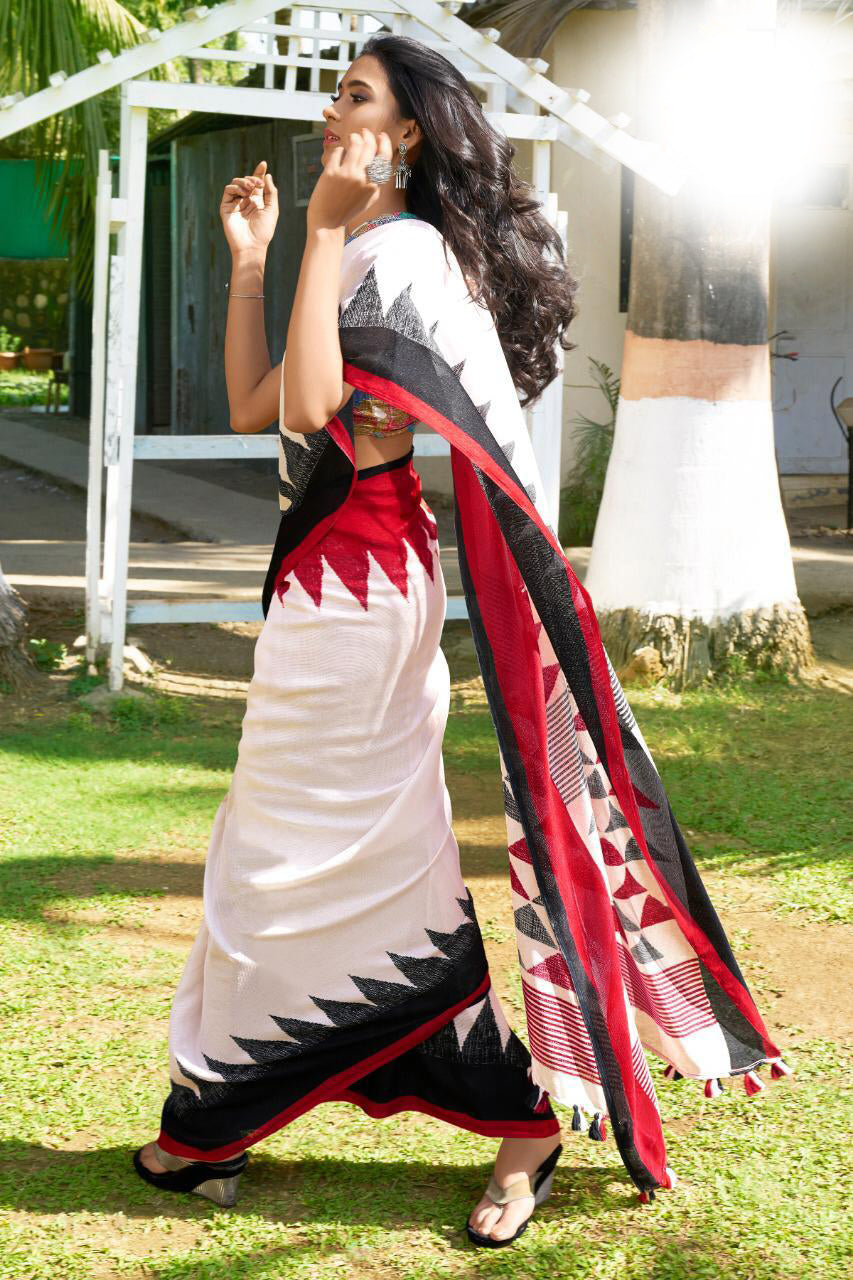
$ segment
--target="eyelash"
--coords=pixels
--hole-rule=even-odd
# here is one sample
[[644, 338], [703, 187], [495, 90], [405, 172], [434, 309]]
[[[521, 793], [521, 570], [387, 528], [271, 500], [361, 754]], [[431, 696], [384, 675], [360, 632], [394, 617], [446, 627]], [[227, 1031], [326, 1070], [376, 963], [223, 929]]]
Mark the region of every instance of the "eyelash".
[[[352, 94], [351, 96], [354, 101], [362, 101], [366, 100], [363, 96]], [[329, 94], [330, 97], [333, 102], [337, 102], [339, 95], [335, 95]]]

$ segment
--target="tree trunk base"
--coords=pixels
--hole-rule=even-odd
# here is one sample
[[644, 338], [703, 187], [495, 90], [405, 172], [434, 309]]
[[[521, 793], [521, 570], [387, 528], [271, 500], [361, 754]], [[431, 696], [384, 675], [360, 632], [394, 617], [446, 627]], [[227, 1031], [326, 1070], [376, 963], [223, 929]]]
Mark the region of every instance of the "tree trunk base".
[[671, 615], [657, 615], [635, 609], [597, 611], [602, 638], [620, 682], [638, 678], [653, 679], [664, 677], [676, 688], [696, 686], [717, 675], [734, 675], [754, 670], [797, 676], [815, 664], [807, 618], [801, 605], [778, 605], [739, 613], [710, 622]]
[[27, 607], [22, 597], [0, 574], [0, 691], [7, 688], [13, 691], [29, 686], [35, 679], [36, 671], [27, 647], [28, 621]]

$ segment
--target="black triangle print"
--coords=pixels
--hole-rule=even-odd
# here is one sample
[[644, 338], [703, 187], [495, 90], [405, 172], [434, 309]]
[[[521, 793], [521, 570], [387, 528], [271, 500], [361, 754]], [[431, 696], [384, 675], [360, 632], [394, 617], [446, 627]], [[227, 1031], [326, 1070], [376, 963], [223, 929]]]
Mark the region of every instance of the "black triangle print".
[[511, 818], [517, 822], [521, 823], [521, 816], [512, 793], [509, 788], [505, 780], [503, 786], [503, 796], [505, 812]]
[[457, 898], [456, 900], [467, 918], [473, 922], [476, 922], [476, 917], [473, 900], [469, 890], [467, 899]]
[[500, 446], [508, 461], [511, 462], [515, 449], [516, 444], [515, 440], [510, 440], [504, 445]]
[[486, 401], [483, 405], [476, 406], [479, 412], [485, 421], [487, 414], [490, 407], [490, 401]]
[[339, 315], [339, 327], [383, 326], [384, 316], [380, 293], [376, 282], [375, 267], [371, 266], [349, 303]]
[[327, 999], [311, 995], [311, 999], [327, 1016], [335, 1026], [353, 1026], [368, 1020], [376, 1013], [376, 1005], [355, 1001], [343, 1001]]
[[330, 438], [327, 431], [323, 430], [306, 434], [304, 444], [279, 430], [279, 436], [284, 456], [279, 469], [279, 493], [284, 502], [282, 508], [289, 511], [294, 508], [303, 494], [313, 469]]
[[411, 997], [414, 989], [411, 985], [370, 978], [350, 974], [350, 978], [363, 995], [375, 1005], [381, 1007], [389, 1007]]
[[537, 493], [535, 485], [532, 483], [524, 486], [526, 492], [530, 498], [531, 502], [535, 504]]
[[622, 829], [630, 829], [629, 825], [622, 815], [615, 809], [611, 802], [609, 806], [610, 816], [610, 821], [608, 826], [605, 830], [605, 834]]
[[514, 914], [516, 926], [519, 932], [533, 940], [544, 942], [552, 947], [556, 947], [556, 943], [540, 920], [538, 915], [532, 905], [526, 904], [522, 907], [517, 909]]
[[644, 856], [639, 845], [633, 836], [628, 839], [623, 856], [625, 861], [638, 860], [644, 861]]
[[604, 786], [600, 773], [596, 768], [588, 774], [587, 783], [591, 798], [600, 799], [606, 798], [609, 793]]
[[631, 953], [639, 962], [646, 963], [662, 959], [662, 953], [649, 943], [645, 937], [642, 936], [631, 949]]
[[461, 374], [466, 361], [464, 357], [457, 365], [451, 366], [453, 374], [455, 375], [457, 379], [461, 379]]
[[[241, 1049], [248, 1054], [259, 1067], [297, 1056], [304, 1052], [304, 1047], [297, 1043], [282, 1041], [266, 1041], [237, 1037], [232, 1037]], [[208, 1066], [228, 1080], [244, 1080], [248, 1078], [261, 1078], [265, 1073], [260, 1070], [254, 1071], [250, 1064], [238, 1064], [219, 1062], [204, 1054]]]
[[435, 956], [425, 957], [417, 957], [388, 952], [391, 959], [397, 968], [419, 989], [428, 989], [450, 976], [453, 970], [454, 966], [450, 960]]
[[444, 955], [453, 960], [457, 960], [470, 950], [475, 927], [471, 924], [460, 925], [453, 933], [444, 933], [427, 928], [426, 932], [434, 944]]
[[326, 1025], [299, 1019], [278, 1017], [271, 1015], [274, 1022], [293, 1039], [304, 1045], [312, 1045], [320, 1043], [332, 1028]]
[[614, 904], [616, 912], [623, 927], [626, 932], [640, 932], [640, 926], [625, 915], [618, 905]]
[[583, 750], [579, 748], [580, 752], [581, 758], [584, 764], [590, 766], [595, 766], [596, 762], [588, 756], [586, 754]]

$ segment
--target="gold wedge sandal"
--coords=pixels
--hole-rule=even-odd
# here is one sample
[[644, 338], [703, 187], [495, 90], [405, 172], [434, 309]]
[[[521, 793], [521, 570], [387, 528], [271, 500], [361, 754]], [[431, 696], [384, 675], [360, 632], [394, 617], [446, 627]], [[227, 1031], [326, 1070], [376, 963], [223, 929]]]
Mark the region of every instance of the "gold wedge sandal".
[[160, 1189], [178, 1192], [187, 1192], [207, 1198], [222, 1207], [233, 1207], [236, 1202], [238, 1181], [248, 1162], [248, 1155], [244, 1152], [230, 1160], [217, 1162], [195, 1161], [165, 1152], [155, 1141], [153, 1153], [158, 1162], [164, 1166], [166, 1172], [158, 1173], [147, 1168], [141, 1160], [142, 1147], [134, 1153], [133, 1164], [138, 1174], [147, 1182]]
[[[497, 1206], [502, 1206], [511, 1201], [531, 1195], [534, 1199], [534, 1209], [546, 1200], [551, 1193], [555, 1168], [562, 1151], [562, 1144], [558, 1144], [543, 1161], [530, 1178], [525, 1174], [504, 1188], [500, 1187], [493, 1175], [485, 1193]], [[521, 1223], [513, 1235], [502, 1240], [477, 1232], [466, 1219], [466, 1228], [469, 1239], [478, 1247], [497, 1248], [512, 1244], [526, 1229], [533, 1214], [532, 1213]]]

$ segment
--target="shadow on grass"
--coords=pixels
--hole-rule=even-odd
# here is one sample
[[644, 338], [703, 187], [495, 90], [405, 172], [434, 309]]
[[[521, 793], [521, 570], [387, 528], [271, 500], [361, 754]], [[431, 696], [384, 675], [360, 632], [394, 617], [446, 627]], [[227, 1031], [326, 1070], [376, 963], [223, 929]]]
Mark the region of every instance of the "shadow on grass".
[[[201, 897], [204, 870], [202, 862], [147, 860], [143, 858], [78, 857], [65, 854], [53, 857], [7, 858], [0, 861], [0, 919], [48, 923], [52, 926], [57, 922], [43, 920], [43, 910], [51, 905], [118, 895], [147, 899], [168, 896]], [[164, 880], [168, 880], [168, 889], [164, 889]]]
[[[399, 1241], [387, 1256], [379, 1243], [357, 1245], [364, 1228], [419, 1236], [417, 1275], [480, 1276], [483, 1257], [496, 1258], [494, 1253], [475, 1255], [463, 1225], [491, 1172], [490, 1162], [465, 1167], [431, 1161], [331, 1158], [276, 1159], [252, 1152], [236, 1208], [226, 1212], [197, 1196], [159, 1191], [140, 1181], [132, 1168], [130, 1148], [110, 1148], [89, 1152], [61, 1152], [33, 1144], [8, 1141], [0, 1144], [4, 1174], [0, 1179], [0, 1203], [8, 1210], [38, 1215], [119, 1214], [131, 1222], [228, 1220], [229, 1227], [180, 1256], [146, 1258], [145, 1274], [155, 1280], [218, 1280], [285, 1274], [271, 1268], [286, 1261], [288, 1272], [310, 1263], [324, 1276], [326, 1260], [337, 1275], [343, 1250], [353, 1273], [365, 1278], [402, 1277], [412, 1271], [399, 1256]], [[667, 1237], [661, 1238], [653, 1206], [640, 1206], [620, 1170], [597, 1166], [560, 1169], [550, 1201], [537, 1209], [532, 1225], [496, 1274], [523, 1274], [528, 1280], [598, 1274], [608, 1248], [621, 1254], [633, 1236], [638, 1253], [649, 1254], [643, 1274], [653, 1280], [739, 1280], [758, 1259], [759, 1241], [755, 1241], [755, 1258], [730, 1259], [715, 1230], [711, 1210], [689, 1230], [679, 1231], [667, 1213]], [[265, 1248], [239, 1241], [239, 1217], [292, 1229], [284, 1242], [279, 1235]], [[423, 1270], [431, 1247], [436, 1249], [434, 1272]], [[317, 1239], [316, 1227], [328, 1229], [328, 1240]], [[586, 1219], [583, 1235], [577, 1232], [578, 1218]]]

